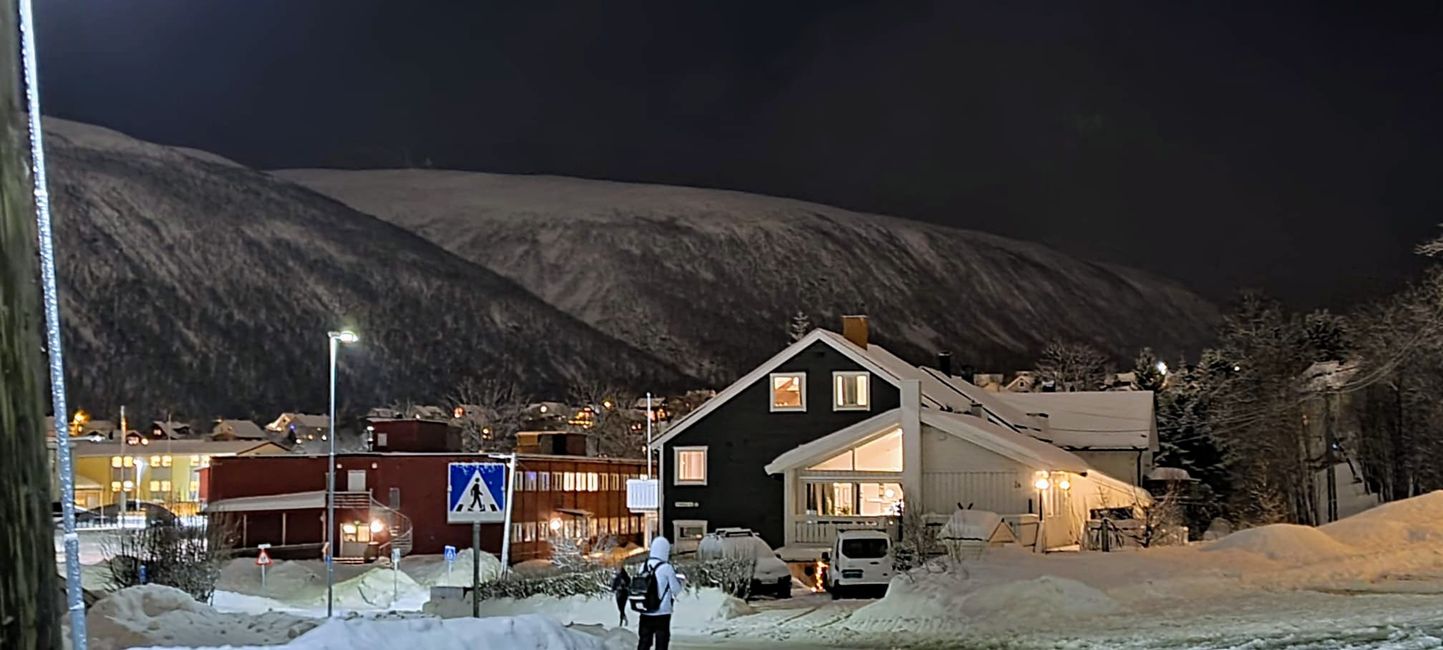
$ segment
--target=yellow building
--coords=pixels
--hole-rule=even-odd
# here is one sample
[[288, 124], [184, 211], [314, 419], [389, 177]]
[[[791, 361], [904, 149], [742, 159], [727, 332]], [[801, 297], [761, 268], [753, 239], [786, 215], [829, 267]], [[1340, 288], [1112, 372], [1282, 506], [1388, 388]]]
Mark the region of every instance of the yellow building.
[[203, 472], [212, 457], [286, 453], [284, 448], [272, 442], [152, 439], [133, 435], [127, 440], [107, 440], [94, 442], [81, 438], [71, 438], [75, 473], [75, 501], [77, 506], [89, 509], [136, 499], [163, 505], [181, 516], [197, 514], [205, 494]]

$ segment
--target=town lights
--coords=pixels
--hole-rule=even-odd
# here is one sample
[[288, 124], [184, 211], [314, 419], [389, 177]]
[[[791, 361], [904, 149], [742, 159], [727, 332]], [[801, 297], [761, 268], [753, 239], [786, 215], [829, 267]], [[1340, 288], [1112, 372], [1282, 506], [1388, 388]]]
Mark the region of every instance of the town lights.
[[384, 524], [381, 520], [377, 519], [373, 519], [370, 523], [370, 531], [374, 534], [379, 533], [385, 528]]
[[1166, 375], [1168, 372], [1168, 368], [1167, 364], [1163, 361], [1159, 360], [1156, 364], [1156, 370], [1161, 374]]
[[344, 534], [351, 535], [355, 535], [358, 529], [354, 523], [346, 523], [342, 525], [342, 530]]

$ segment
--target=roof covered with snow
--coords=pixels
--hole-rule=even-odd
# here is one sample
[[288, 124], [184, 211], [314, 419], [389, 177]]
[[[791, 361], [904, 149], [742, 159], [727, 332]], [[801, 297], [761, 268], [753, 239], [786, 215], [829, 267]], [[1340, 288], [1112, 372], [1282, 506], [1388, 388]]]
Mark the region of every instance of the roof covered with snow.
[[921, 414], [922, 423], [963, 439], [978, 446], [1038, 470], [1061, 471], [1080, 473], [1089, 471], [1087, 463], [1077, 456], [1061, 448], [970, 415], [929, 410], [923, 410]]
[[1034, 434], [1057, 445], [1073, 449], [1155, 449], [1157, 445], [1153, 407], [1153, 393], [1149, 391], [1109, 391], [1105, 392], [996, 393], [991, 395], [1026, 413], [1046, 413], [1047, 425]]

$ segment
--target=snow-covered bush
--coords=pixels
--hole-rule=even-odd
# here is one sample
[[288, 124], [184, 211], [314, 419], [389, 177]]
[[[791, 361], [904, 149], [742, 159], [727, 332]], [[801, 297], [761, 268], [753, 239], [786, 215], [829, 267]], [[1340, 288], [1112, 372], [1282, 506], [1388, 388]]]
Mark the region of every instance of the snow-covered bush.
[[733, 555], [704, 560], [693, 560], [674, 563], [674, 567], [679, 574], [686, 576], [685, 587], [689, 590], [703, 588], [716, 588], [742, 599], [749, 598], [756, 565], [756, 558]]
[[116, 590], [143, 584], [169, 585], [184, 591], [199, 601], [208, 601], [224, 566], [233, 556], [234, 528], [224, 520], [216, 519], [203, 526], [159, 525], [119, 531], [103, 550], [107, 558], [111, 586]]

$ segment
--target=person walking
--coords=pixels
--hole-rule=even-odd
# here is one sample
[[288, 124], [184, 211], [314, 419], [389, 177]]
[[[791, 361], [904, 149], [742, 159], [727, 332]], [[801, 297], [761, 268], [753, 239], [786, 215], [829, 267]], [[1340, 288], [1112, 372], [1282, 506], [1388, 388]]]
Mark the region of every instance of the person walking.
[[653, 642], [656, 650], [668, 650], [671, 630], [671, 619], [673, 611], [673, 601], [681, 593], [683, 586], [674, 569], [669, 563], [670, 543], [665, 537], [658, 537], [653, 540], [648, 559], [643, 570], [644, 575], [648, 573], [654, 578], [658, 600], [656, 607], [640, 613], [638, 650], [653, 650]]
[[614, 593], [619, 615], [619, 625], [626, 626], [629, 624], [627, 613], [627, 604], [629, 597], [629, 591], [631, 582], [631, 578], [624, 565], [618, 567], [618, 571], [614, 576], [610, 586]]

